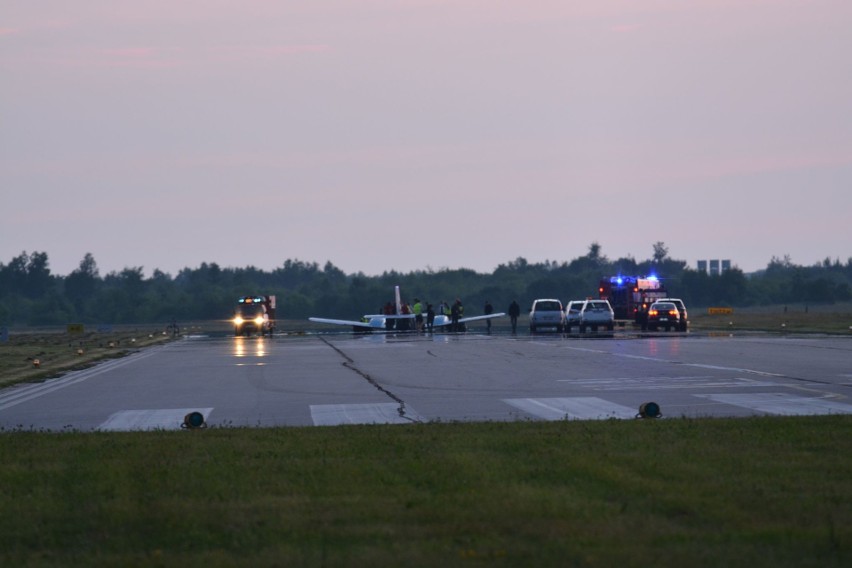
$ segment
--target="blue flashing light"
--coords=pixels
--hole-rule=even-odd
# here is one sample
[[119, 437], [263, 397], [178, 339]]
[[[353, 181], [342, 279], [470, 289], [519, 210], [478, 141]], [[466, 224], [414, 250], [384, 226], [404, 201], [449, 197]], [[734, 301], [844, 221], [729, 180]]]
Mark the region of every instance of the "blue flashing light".
[[652, 274], [653, 275], [648, 276], [648, 280], [654, 281], [658, 281], [658, 277], [657, 276]]

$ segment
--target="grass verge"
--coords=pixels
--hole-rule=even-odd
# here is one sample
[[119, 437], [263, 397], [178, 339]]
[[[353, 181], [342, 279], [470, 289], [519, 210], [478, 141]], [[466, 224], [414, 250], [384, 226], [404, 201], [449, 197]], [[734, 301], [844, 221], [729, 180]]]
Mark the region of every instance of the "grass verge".
[[70, 433], [6, 432], [0, 438], [0, 564], [7, 566], [61, 565], [362, 566], [639, 566], [849, 566], [852, 554], [852, 416], [786, 418], [441, 424], [270, 429], [227, 429], [142, 433]]
[[57, 376], [69, 371], [88, 367], [102, 360], [121, 357], [141, 348], [169, 341], [171, 337], [163, 332], [162, 328], [127, 326], [103, 333], [91, 332], [73, 335], [57, 329], [33, 330], [10, 333], [9, 340], [0, 344], [0, 388], [21, 382], [36, 381]]
[[816, 333], [852, 335], [852, 304], [834, 304], [832, 305], [800, 305], [735, 308], [731, 314], [710, 315], [707, 309], [689, 309], [691, 329], [695, 331], [751, 331], [781, 333]]

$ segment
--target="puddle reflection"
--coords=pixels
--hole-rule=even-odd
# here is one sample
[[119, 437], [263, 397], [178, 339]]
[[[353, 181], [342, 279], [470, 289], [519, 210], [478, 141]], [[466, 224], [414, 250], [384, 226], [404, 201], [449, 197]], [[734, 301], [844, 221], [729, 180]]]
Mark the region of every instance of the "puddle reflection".
[[261, 337], [253, 338], [248, 338], [240, 336], [235, 338], [233, 353], [233, 356], [238, 358], [249, 357], [265, 357], [267, 354], [267, 347], [265, 339]]

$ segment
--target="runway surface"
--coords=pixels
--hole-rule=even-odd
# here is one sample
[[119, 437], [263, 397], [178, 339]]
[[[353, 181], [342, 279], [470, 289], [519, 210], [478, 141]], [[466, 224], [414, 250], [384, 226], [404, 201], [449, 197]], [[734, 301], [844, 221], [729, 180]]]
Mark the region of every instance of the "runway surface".
[[580, 339], [555, 336], [442, 334], [432, 336], [336, 334], [264, 338], [190, 337], [41, 383], [20, 385], [0, 391], [0, 427], [4, 430], [139, 430], [180, 428], [186, 414], [201, 411], [209, 426], [316, 426], [350, 424], [476, 421], [635, 419], [641, 404], [653, 401], [660, 406], [663, 418], [852, 413], [852, 337], [710, 336], [689, 333], [651, 336], [617, 335], [613, 338]]

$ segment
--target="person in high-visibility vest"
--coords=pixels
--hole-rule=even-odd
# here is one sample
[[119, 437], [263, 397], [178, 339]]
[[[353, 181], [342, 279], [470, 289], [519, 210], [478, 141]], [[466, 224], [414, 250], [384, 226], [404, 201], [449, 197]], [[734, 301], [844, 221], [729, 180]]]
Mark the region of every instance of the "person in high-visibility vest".
[[423, 325], [423, 307], [419, 299], [415, 297], [414, 302], [412, 307], [412, 311], [415, 316], [415, 327], [417, 332], [421, 332]]

